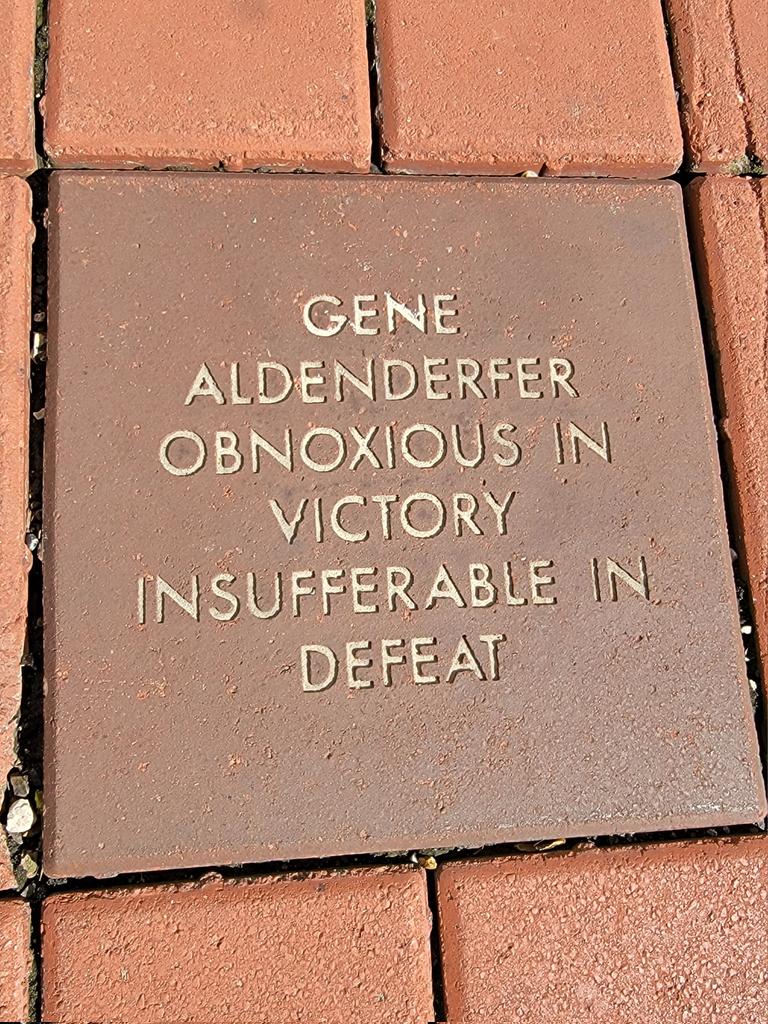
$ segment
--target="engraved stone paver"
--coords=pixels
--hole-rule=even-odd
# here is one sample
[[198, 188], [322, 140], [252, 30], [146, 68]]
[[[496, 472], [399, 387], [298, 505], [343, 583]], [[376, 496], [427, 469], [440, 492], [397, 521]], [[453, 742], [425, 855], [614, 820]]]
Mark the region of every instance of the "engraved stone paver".
[[259, 167], [309, 168], [327, 170], [368, 170], [370, 162], [371, 131], [364, 3], [360, 0], [304, 0], [300, 3], [189, 3], [184, 0], [135, 0], [129, 5], [112, 0], [50, 0], [50, 56], [44, 105], [46, 150], [56, 166], [129, 167], [139, 165], [160, 168], [172, 166], [237, 169]]
[[[26, 578], [30, 557], [25, 541], [28, 488], [28, 421], [29, 413], [28, 378], [32, 228], [31, 217], [31, 195], [26, 183], [16, 178], [0, 178], [0, 417], [0, 791], [14, 760], [14, 746], [21, 687], [21, 663], [24, 647], [27, 601]], [[13, 884], [4, 832], [0, 826], [0, 890]]]
[[764, 0], [668, 0], [666, 7], [674, 59], [681, 96], [681, 106], [686, 147], [686, 164], [699, 171], [725, 171], [741, 174], [748, 169], [748, 155], [764, 162], [768, 159], [768, 6]]
[[441, 869], [438, 880], [441, 936], [449, 1024], [541, 1024], [572, 1024], [586, 1020], [600, 1024], [661, 1024], [705, 1020], [711, 1024], [751, 1024], [765, 1017], [765, 996], [768, 979], [768, 843], [765, 836], [732, 841], [668, 844], [451, 864]]
[[276, 877], [248, 882], [209, 881], [202, 884], [55, 895], [45, 901], [43, 911], [43, 1019], [65, 1024], [96, 1020], [154, 1024], [158, 1021], [247, 1021], [251, 1024], [350, 1024], [353, 1020], [373, 1024], [424, 1024], [433, 1017], [430, 958], [430, 920], [423, 873], [417, 870], [387, 869], [297, 878]]
[[696, 264], [720, 391], [723, 440], [731, 474], [737, 540], [748, 572], [764, 678], [768, 667], [768, 454], [764, 443], [768, 429], [768, 367], [766, 360], [768, 333], [768, 189], [763, 181], [717, 177], [698, 181], [688, 189]]
[[46, 870], [54, 876], [446, 846], [757, 821], [765, 807], [741, 643], [704, 362], [678, 185], [620, 183], [62, 174], [52, 184], [51, 325], [46, 422]]
[[0, 897], [0, 1021], [27, 1021], [28, 1001], [28, 981], [31, 965], [30, 940], [30, 917], [29, 906], [22, 900]]
[[376, 0], [376, 35], [380, 77], [380, 122], [384, 162], [388, 169], [439, 172], [584, 174], [659, 177], [673, 173], [682, 161], [682, 140], [660, 0], [632, 0], [608, 5], [600, 0], [524, 0], [515, 4], [501, 4], [491, 0], [449, 0], [436, 5], [417, 0]]
[[0, 0], [0, 25], [2, 29], [2, 43], [0, 49], [0, 173], [28, 174], [36, 168], [35, 146], [33, 65], [35, 51], [36, 5], [34, 0]]

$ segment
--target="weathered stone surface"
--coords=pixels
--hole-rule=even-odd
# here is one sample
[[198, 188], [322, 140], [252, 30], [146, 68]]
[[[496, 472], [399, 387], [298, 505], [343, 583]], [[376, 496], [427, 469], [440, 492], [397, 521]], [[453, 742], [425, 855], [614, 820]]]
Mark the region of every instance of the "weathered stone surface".
[[45, 901], [43, 912], [44, 1018], [62, 1024], [80, 1024], [85, 1020], [130, 1020], [132, 1024], [154, 1024], [158, 1021], [245, 1021], [262, 1024], [349, 1024], [354, 1020], [374, 1024], [424, 1024], [432, 1018], [430, 920], [423, 873], [417, 870], [391, 869], [236, 882], [214, 880], [199, 884], [55, 895]]
[[46, 871], [56, 876], [699, 826], [759, 820], [765, 807], [741, 643], [704, 359], [677, 184], [79, 174], [55, 176], [52, 191], [51, 326], [46, 424]]

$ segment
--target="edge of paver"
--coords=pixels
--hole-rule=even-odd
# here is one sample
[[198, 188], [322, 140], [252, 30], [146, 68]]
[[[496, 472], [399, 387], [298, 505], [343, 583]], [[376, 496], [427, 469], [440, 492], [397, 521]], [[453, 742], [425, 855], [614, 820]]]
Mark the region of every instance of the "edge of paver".
[[[760, 429], [743, 429], [743, 419], [748, 419], [749, 395], [740, 392], [738, 367], [725, 369], [723, 355], [733, 364], [739, 363], [743, 377], [748, 377], [754, 368], [760, 333], [768, 346], [768, 228], [761, 213], [761, 195], [768, 206], [768, 180], [717, 176], [699, 178], [686, 187], [686, 208], [689, 214], [690, 236], [703, 312], [706, 341], [713, 363], [716, 388], [723, 418], [721, 428], [723, 451], [731, 482], [728, 504], [735, 522], [734, 537], [748, 584], [765, 687], [768, 664], [767, 598], [758, 605], [755, 599], [756, 588], [763, 593], [768, 585], [765, 557], [768, 550], [768, 528], [759, 530], [759, 499], [749, 457], [758, 458]], [[737, 358], [735, 348], [739, 345], [740, 329], [737, 312], [739, 279], [734, 276], [734, 268], [726, 257], [727, 240], [722, 238], [720, 219], [728, 196], [739, 199], [762, 239], [763, 260], [756, 259], [758, 254], [744, 251], [744, 257], [759, 279], [762, 265], [763, 288], [762, 301], [758, 288], [755, 293], [757, 312], [754, 341], [746, 347], [744, 359]], [[741, 236], [733, 245], [736, 254], [745, 242]], [[725, 377], [736, 378], [728, 384]], [[734, 222], [740, 215], [734, 211]]]
[[666, 0], [664, 5], [668, 24], [670, 49], [680, 101], [680, 111], [685, 143], [685, 168], [695, 173], [733, 175], [758, 172], [767, 154], [761, 151], [768, 141], [756, 138], [751, 127], [751, 100], [748, 80], [744, 81], [741, 54], [742, 41], [731, 0], [719, 0], [699, 3], [695, 0]]
[[3, 46], [11, 62], [19, 65], [13, 70], [24, 72], [21, 76], [13, 73], [11, 81], [5, 80], [2, 102], [8, 112], [7, 135], [4, 130], [0, 150], [0, 175], [28, 176], [38, 168], [38, 160], [35, 144], [35, 83], [36, 39], [38, 23], [38, 3], [34, 0], [24, 0], [24, 2], [10, 2], [6, 5], [10, 13], [10, 29], [3, 34]]
[[[3, 519], [7, 517], [18, 531], [15, 537], [15, 546], [5, 551], [1, 567], [4, 599], [8, 596], [8, 613], [0, 622], [0, 735], [4, 757], [0, 769], [0, 800], [5, 786], [6, 774], [14, 764], [18, 716], [21, 704], [22, 663], [26, 641], [28, 591], [27, 579], [32, 560], [25, 538], [28, 514], [30, 378], [29, 337], [31, 325], [32, 249], [35, 233], [32, 217], [32, 193], [23, 178], [0, 178], [0, 192], [8, 194], [11, 218], [22, 217], [19, 233], [20, 252], [10, 252], [11, 295], [15, 291], [22, 304], [17, 309], [9, 309], [0, 328], [0, 343], [5, 347], [0, 366], [9, 379], [4, 381], [3, 406], [11, 409], [11, 431], [18, 444], [13, 447], [9, 444], [1, 455], [5, 466], [0, 468], [0, 480], [16, 480], [18, 486], [9, 489], [14, 507], [4, 508]], [[5, 828], [0, 824], [0, 889], [16, 887]], [[13, 534], [6, 539], [13, 543]]]

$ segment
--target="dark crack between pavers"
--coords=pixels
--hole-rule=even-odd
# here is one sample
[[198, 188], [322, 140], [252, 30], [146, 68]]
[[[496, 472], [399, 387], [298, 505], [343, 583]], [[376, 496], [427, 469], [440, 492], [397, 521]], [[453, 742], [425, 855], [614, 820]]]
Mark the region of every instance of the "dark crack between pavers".
[[26, 641], [21, 666], [21, 695], [15, 737], [15, 764], [9, 772], [2, 801], [3, 824], [12, 801], [19, 796], [31, 804], [35, 817], [32, 827], [24, 833], [7, 835], [17, 889], [31, 907], [30, 1020], [39, 1020], [40, 937], [39, 928], [40, 900], [45, 889], [41, 879], [41, 864], [43, 767], [43, 657], [42, 616], [42, 565], [39, 549], [42, 526], [42, 457], [45, 407], [45, 377], [47, 310], [47, 208], [48, 172], [41, 169], [28, 179], [33, 199], [32, 214], [35, 232], [32, 254], [32, 283], [30, 321], [29, 404], [29, 445], [28, 512], [25, 542], [32, 553], [32, 563], [28, 576]]
[[365, 0], [366, 6], [366, 41], [369, 76], [370, 120], [372, 145], [371, 150], [371, 172], [384, 173], [383, 160], [381, 114], [382, 95], [380, 72], [380, 63], [378, 54], [376, 20], [376, 0]]

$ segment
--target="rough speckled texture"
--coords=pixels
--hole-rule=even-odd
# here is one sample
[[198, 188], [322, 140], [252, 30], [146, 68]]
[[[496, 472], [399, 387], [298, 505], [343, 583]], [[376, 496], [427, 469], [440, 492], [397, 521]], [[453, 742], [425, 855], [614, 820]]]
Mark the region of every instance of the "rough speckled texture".
[[681, 105], [686, 148], [686, 164], [695, 170], [740, 173], [746, 169], [744, 158], [747, 153], [764, 161], [768, 159], [768, 5], [764, 0], [667, 0], [667, 11], [675, 64], [681, 93]]
[[685, 843], [454, 864], [439, 871], [440, 916], [449, 1024], [639, 1024], [754, 1024], [765, 1020], [768, 975], [768, 839], [760, 837], [736, 841]]
[[62, 1024], [80, 1024], [84, 1021], [127, 1024], [228, 1021], [252, 1024], [363, 1024], [424, 1024], [432, 1018], [430, 923], [423, 872], [413, 869], [384, 869], [296, 878], [273, 878], [233, 883], [215, 879], [202, 884], [61, 895], [46, 899], [43, 910], [44, 1018]]
[[183, 0], [50, 0], [50, 56], [44, 109], [46, 151], [57, 166], [125, 167], [134, 165], [245, 168], [260, 166], [333, 170], [368, 170], [370, 159], [370, 109], [363, 0], [305, 0], [297, 4], [276, 0], [219, 0], [215, 3], [189, 3]]
[[31, 965], [30, 942], [30, 914], [28, 904], [18, 899], [0, 898], [0, 1021], [6, 1022], [27, 1020], [28, 998], [28, 982]]
[[[0, 793], [14, 758], [14, 745], [21, 684], [20, 666], [25, 640], [27, 598], [26, 577], [31, 557], [25, 543], [28, 489], [28, 375], [32, 228], [31, 217], [31, 194], [25, 182], [17, 178], [0, 178], [0, 392], [2, 396], [0, 403]], [[13, 885], [4, 834], [0, 826], [0, 889]]]
[[33, 70], [35, 46], [36, 12], [36, 0], [0, 0], [0, 32], [2, 39], [0, 46], [0, 173], [28, 174], [36, 168], [34, 134], [34, 91]]
[[[710, 401], [679, 187], [676, 183], [426, 179], [396, 176], [59, 173], [51, 181], [50, 310], [45, 468], [46, 872], [54, 877], [369, 852], [756, 821], [765, 807], [738, 620]], [[325, 511], [348, 495], [405, 498], [426, 488], [437, 495], [516, 495], [505, 533], [487, 513], [473, 530], [419, 511], [424, 537], [406, 533], [398, 505], [384, 530], [380, 508], [345, 506], [347, 527], [368, 534], [352, 540], [328, 524], [318, 540], [309, 515], [290, 541], [268, 503], [276, 499], [291, 517], [303, 496], [322, 495]], [[346, 305], [359, 287], [402, 297], [456, 293], [458, 333], [450, 337], [378, 316], [375, 338], [343, 325], [333, 340], [309, 333], [302, 317], [309, 298], [338, 291]], [[348, 589], [325, 615], [317, 575], [310, 596], [294, 605], [288, 592], [293, 574], [342, 566], [409, 567], [413, 604], [387, 600], [381, 572], [363, 626]], [[381, 436], [390, 423], [397, 453], [406, 429], [423, 422], [450, 425], [483, 426], [486, 443], [464, 466], [446, 444], [438, 466], [417, 465], [399, 453], [390, 467]], [[444, 356], [453, 398], [429, 401], [422, 386], [406, 399], [385, 400], [381, 359]], [[322, 386], [324, 402], [307, 404], [298, 385], [298, 360], [318, 361], [330, 380], [332, 358], [378, 382], [375, 398]], [[295, 462], [244, 458], [232, 473], [217, 474], [214, 432], [226, 427], [247, 454], [251, 425], [282, 445], [290, 428]], [[509, 358], [571, 359], [576, 395], [544, 386], [537, 401], [522, 401]], [[309, 430], [352, 427], [384, 458], [354, 467], [358, 445], [342, 437], [335, 466], [318, 474], [299, 452]], [[593, 432], [610, 423], [612, 461], [587, 452], [558, 464], [552, 425], [571, 418]], [[188, 476], [171, 475], [158, 457], [163, 438], [180, 429], [202, 432], [210, 457]], [[331, 644], [343, 659], [334, 683], [311, 692], [303, 687], [300, 653], [305, 643]], [[433, 681], [418, 673], [408, 653], [385, 681], [381, 642], [432, 637]], [[204, 361], [226, 383], [237, 360], [245, 404], [186, 397]], [[607, 590], [605, 556], [637, 569], [646, 558], [649, 594]], [[258, 402], [258, 362], [266, 357], [291, 368], [283, 403]], [[529, 582], [530, 559], [554, 565], [556, 604], [537, 603]], [[461, 397], [453, 359], [472, 356], [484, 370], [487, 391]], [[350, 680], [342, 645], [361, 635], [373, 643], [369, 670]], [[497, 598], [471, 600], [468, 568], [478, 562], [497, 575]], [[520, 440], [519, 466], [499, 452], [493, 433], [507, 418]], [[249, 605], [247, 573], [260, 600], [286, 580], [271, 618], [258, 618]], [[463, 636], [482, 653], [480, 671], [449, 671]], [[467, 596], [431, 601], [432, 586], [444, 563]], [[156, 576], [201, 598], [188, 613], [164, 600]], [[236, 611], [227, 618], [210, 588], [221, 572], [230, 575]], [[477, 638], [497, 635], [504, 641], [494, 671]], [[496, 358], [509, 376], [495, 399], [486, 374]], [[595, 600], [591, 558], [603, 568], [604, 599]], [[504, 558], [523, 604], [506, 599]], [[144, 578], [147, 600], [140, 615], [137, 584]], [[414, 439], [427, 464], [436, 448]]]
[[377, 45], [381, 78], [380, 114], [384, 160], [390, 170], [504, 173], [532, 170], [553, 174], [600, 174], [657, 178], [674, 172], [682, 158], [681, 134], [659, 0], [632, 0], [607, 4], [600, 0], [526, 0], [504, 5], [495, 0], [450, 0], [436, 5], [419, 0], [377, 0], [376, 11]]
[[698, 181], [688, 188], [691, 230], [710, 343], [715, 358], [723, 421], [721, 429], [733, 482], [731, 491], [736, 513], [736, 537], [748, 571], [764, 679], [768, 679], [768, 452], [765, 447], [768, 425], [768, 184], [764, 181], [713, 177]]
[[749, 143], [753, 152], [764, 164], [764, 170], [768, 173], [768, 4], [763, 0], [731, 0], [738, 48], [738, 63], [745, 102], [743, 108], [747, 126]]

